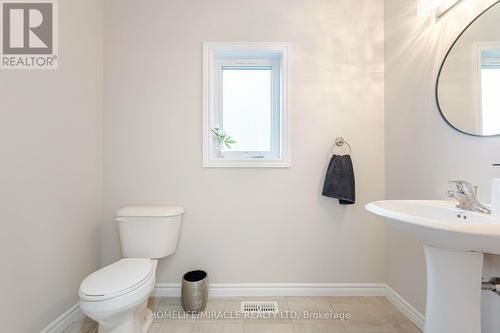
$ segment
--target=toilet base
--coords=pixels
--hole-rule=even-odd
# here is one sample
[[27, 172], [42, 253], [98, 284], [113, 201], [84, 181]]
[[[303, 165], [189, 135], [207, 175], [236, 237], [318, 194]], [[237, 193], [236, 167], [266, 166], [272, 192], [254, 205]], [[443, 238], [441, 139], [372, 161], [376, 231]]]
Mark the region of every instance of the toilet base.
[[98, 333], [146, 333], [149, 329], [153, 321], [152, 310], [147, 307], [147, 300], [140, 305], [118, 315], [101, 322], [99, 322]]
[[142, 326], [143, 332], [146, 333], [149, 329], [151, 326], [153, 322], [153, 313], [151, 309], [150, 308], [146, 308], [144, 312], [144, 318]]

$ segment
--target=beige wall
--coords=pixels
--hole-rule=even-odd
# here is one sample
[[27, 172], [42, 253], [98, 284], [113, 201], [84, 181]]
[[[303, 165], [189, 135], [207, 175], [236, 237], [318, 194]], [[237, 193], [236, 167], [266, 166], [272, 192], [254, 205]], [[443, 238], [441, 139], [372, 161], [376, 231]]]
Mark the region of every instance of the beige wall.
[[[449, 127], [440, 117], [434, 100], [434, 84], [440, 63], [450, 45], [466, 24], [493, 1], [489, 0], [465, 1], [437, 23], [417, 17], [415, 0], [385, 0], [385, 96], [386, 128], [386, 189], [388, 198], [443, 199], [448, 179], [466, 179], [479, 186], [480, 199], [489, 202], [490, 178], [500, 177], [500, 170], [492, 170], [491, 163], [500, 161], [500, 138], [480, 138], [463, 135]], [[410, 238], [388, 228], [387, 233], [387, 283], [423, 313], [425, 305], [425, 264], [421, 245]], [[499, 332], [498, 312], [500, 307], [500, 298], [492, 293], [484, 293], [484, 332]], [[500, 260], [493, 255], [486, 258], [485, 275], [500, 274]]]
[[59, 1], [60, 17], [60, 69], [52, 71], [0, 71], [0, 200], [1, 204], [0, 261], [2, 265], [0, 277], [0, 321], [4, 332], [32, 333], [40, 331], [78, 301], [78, 288], [82, 279], [100, 265], [100, 233], [102, 189], [102, 5], [100, 0]]
[[[384, 282], [384, 266], [385, 228], [382, 222], [364, 211], [364, 203], [384, 197], [383, 35], [383, 1], [366, 0], [344, 1], [276, 0], [237, 1], [231, 0], [176, 0], [166, 1], [110, 0], [105, 3], [105, 227], [103, 237], [104, 264], [121, 257], [113, 214], [121, 206], [129, 204], [168, 204], [184, 206], [186, 210], [178, 252], [160, 263], [158, 283], [179, 283], [181, 274], [192, 268], [205, 268], [215, 283], [350, 282]], [[202, 41], [286, 41], [292, 44], [291, 102], [293, 115], [293, 167], [289, 169], [202, 169]], [[344, 136], [352, 145], [357, 178], [358, 204], [341, 208], [336, 201], [320, 196], [328, 152], [336, 136]]]

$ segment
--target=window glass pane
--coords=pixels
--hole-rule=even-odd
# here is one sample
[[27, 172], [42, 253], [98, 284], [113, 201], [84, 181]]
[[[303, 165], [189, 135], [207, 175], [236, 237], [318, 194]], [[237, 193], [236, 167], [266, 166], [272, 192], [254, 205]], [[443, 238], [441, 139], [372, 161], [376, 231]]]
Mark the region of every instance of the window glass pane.
[[500, 129], [500, 93], [499, 89], [500, 85], [500, 69], [498, 68], [481, 69], [482, 111], [482, 127], [483, 135], [490, 135], [497, 134]]
[[223, 93], [222, 97], [223, 103], [222, 128], [238, 142], [232, 146], [232, 151], [257, 151], [262, 152], [271, 151], [272, 106], [271, 100], [272, 92], [272, 70], [268, 67], [237, 68], [225, 67], [222, 71]]

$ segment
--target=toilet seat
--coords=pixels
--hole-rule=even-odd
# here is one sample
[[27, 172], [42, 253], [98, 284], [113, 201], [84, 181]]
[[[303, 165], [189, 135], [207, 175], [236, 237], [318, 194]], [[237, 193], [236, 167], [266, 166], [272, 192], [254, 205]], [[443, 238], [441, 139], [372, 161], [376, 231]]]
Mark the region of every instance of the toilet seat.
[[118, 293], [110, 294], [106, 294], [99, 296], [86, 295], [82, 293], [82, 290], [89, 291], [82, 287], [80, 291], [80, 309], [90, 317], [99, 322], [100, 318], [107, 318], [114, 313], [118, 313], [135, 307], [139, 304], [147, 301], [154, 288], [156, 280], [156, 271], [157, 261], [152, 259], [152, 274], [142, 281]]
[[153, 260], [146, 258], [126, 258], [120, 260], [97, 271], [87, 277], [81, 284], [79, 293], [82, 300], [91, 301], [103, 301], [122, 296], [126, 294], [130, 293], [139, 288], [151, 280], [151, 276], [155, 274], [155, 266]]

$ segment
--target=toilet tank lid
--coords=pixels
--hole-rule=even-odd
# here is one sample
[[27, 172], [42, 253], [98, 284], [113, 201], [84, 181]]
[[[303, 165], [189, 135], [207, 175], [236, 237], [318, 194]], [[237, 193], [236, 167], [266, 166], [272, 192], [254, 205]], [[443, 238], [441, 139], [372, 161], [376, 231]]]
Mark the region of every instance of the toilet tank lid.
[[174, 206], [126, 206], [119, 209], [116, 214], [119, 217], [162, 217], [175, 216], [180, 215], [184, 213], [184, 209], [182, 207]]

